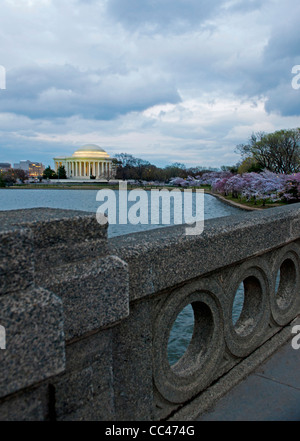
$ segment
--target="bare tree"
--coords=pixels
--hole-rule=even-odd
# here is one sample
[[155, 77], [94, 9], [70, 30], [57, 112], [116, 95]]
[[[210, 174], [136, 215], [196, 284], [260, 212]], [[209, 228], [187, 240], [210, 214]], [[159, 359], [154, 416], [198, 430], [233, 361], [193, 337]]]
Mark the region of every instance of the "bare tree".
[[248, 144], [241, 144], [237, 146], [236, 151], [241, 153], [244, 158], [251, 157], [264, 169], [267, 169], [276, 173], [284, 173], [288, 174], [300, 171], [300, 128], [277, 131], [273, 133], [267, 134], [263, 132], [253, 133], [250, 138]]

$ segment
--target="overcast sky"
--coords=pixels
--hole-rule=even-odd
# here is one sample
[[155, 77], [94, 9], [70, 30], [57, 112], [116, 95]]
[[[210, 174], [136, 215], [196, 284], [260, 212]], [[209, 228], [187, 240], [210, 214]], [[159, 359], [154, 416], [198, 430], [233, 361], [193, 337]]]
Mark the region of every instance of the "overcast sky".
[[6, 90], [0, 90], [0, 162], [16, 162], [24, 158], [53, 166], [53, 156], [70, 155], [79, 147], [88, 143], [100, 144], [111, 156], [117, 153], [125, 152], [162, 166], [175, 162], [181, 162], [188, 166], [200, 165], [214, 167], [235, 164], [240, 158], [234, 151], [237, 144], [246, 142], [253, 131], [269, 132], [300, 126], [300, 90], [292, 88], [292, 67], [300, 64], [300, 0], [115, 0], [1, 0], [0, 27], [0, 63], [6, 70]]

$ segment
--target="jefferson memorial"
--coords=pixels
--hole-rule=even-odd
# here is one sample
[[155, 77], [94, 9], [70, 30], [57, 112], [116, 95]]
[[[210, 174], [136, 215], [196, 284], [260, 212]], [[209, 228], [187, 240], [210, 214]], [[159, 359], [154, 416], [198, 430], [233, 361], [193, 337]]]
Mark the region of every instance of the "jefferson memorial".
[[90, 179], [91, 176], [97, 179], [113, 179], [115, 176], [115, 168], [112, 160], [105, 150], [94, 144], [87, 144], [75, 151], [71, 157], [58, 157], [54, 158], [55, 168], [56, 173], [60, 166], [64, 166], [66, 171], [67, 178], [72, 179]]

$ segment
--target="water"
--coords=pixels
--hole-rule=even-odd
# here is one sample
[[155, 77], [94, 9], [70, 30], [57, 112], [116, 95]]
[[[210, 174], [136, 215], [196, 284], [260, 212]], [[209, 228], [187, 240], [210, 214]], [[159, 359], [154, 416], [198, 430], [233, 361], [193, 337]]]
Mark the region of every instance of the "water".
[[233, 304], [232, 311], [233, 309], [232, 316], [232, 320], [234, 326], [237, 322], [242, 312], [243, 307], [244, 303], [244, 286], [243, 281], [239, 286], [236, 293]]
[[[0, 190], [0, 210], [8, 210], [45, 207], [77, 210], [95, 213], [102, 203], [96, 201], [96, 196], [99, 190], [57, 190], [37, 189], [35, 190], [17, 189]], [[191, 340], [194, 326], [194, 316], [192, 306], [188, 305], [179, 315], [175, 322], [169, 338], [168, 351], [168, 358], [171, 366], [183, 355]], [[204, 218], [208, 219], [238, 214], [241, 210], [225, 204], [214, 197], [206, 194], [204, 197]], [[108, 237], [113, 237], [163, 226], [162, 222], [160, 225], [130, 225], [109, 225], [108, 232]], [[235, 299], [233, 314], [233, 324], [237, 321], [241, 311], [243, 303], [243, 286], [240, 286]], [[172, 198], [171, 200], [171, 223], [175, 222], [172, 215]], [[117, 200], [119, 196], [119, 192], [115, 192]]]
[[174, 364], [182, 357], [190, 343], [192, 338], [194, 327], [194, 316], [193, 309], [191, 303], [183, 309], [177, 317], [172, 328], [169, 338], [168, 345], [168, 361], [171, 366]]
[[[7, 210], [22, 209], [38, 207], [45, 207], [67, 209], [78, 210], [97, 213], [96, 212], [101, 203], [96, 201], [97, 190], [52, 190], [43, 189], [39, 190], [13, 189], [0, 190], [0, 210]], [[208, 219], [233, 215], [241, 211], [236, 208], [223, 203], [214, 197], [206, 194], [204, 197], [204, 218]], [[143, 231], [163, 226], [162, 222], [160, 225], [130, 225], [109, 225], [108, 232], [108, 236], [112, 237], [135, 232]], [[174, 217], [172, 214], [172, 209], [173, 199], [171, 199], [171, 225], [174, 221]], [[115, 193], [118, 201], [118, 190]], [[132, 201], [131, 205], [135, 204]]]

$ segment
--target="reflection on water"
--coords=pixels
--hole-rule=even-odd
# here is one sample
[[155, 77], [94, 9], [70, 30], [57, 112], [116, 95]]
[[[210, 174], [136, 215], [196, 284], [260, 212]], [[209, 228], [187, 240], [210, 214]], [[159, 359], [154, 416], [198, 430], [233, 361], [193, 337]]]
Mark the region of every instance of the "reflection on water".
[[183, 356], [185, 352], [188, 347], [192, 337], [194, 328], [194, 316], [193, 309], [191, 303], [183, 309], [177, 317], [173, 326], [169, 337], [168, 346], [168, 360], [171, 367], [175, 363]]
[[235, 325], [239, 318], [241, 314], [243, 308], [244, 302], [244, 286], [243, 281], [239, 286], [234, 299], [232, 311], [232, 319], [233, 325]]

